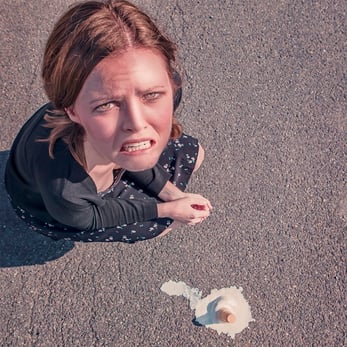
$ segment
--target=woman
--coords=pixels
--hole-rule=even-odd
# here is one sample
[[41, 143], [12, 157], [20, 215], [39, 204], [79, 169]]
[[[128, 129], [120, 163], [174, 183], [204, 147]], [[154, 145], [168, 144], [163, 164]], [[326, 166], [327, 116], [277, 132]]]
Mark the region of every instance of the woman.
[[6, 168], [5, 183], [12, 204], [17, 214], [26, 221], [30, 228], [55, 239], [67, 239], [77, 241], [116, 241], [133, 242], [163, 235], [179, 223], [195, 225], [210, 215], [211, 203], [201, 195], [183, 193], [192, 172], [199, 167], [203, 159], [203, 151], [196, 139], [182, 134], [181, 127], [173, 116], [181, 95], [181, 81], [174, 67], [176, 49], [174, 44], [162, 34], [148, 16], [127, 1], [104, 1], [88, 1], [74, 6], [59, 19], [48, 40], [44, 55], [42, 73], [45, 91], [50, 102], [39, 109], [24, 125], [14, 141]]

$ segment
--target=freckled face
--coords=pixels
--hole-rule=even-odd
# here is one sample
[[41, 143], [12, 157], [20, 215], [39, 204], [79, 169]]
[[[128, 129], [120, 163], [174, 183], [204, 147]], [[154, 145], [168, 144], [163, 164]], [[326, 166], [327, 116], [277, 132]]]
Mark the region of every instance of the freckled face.
[[86, 80], [74, 104], [68, 108], [68, 114], [71, 120], [81, 125], [86, 133], [84, 146], [88, 169], [98, 165], [115, 164], [115, 167], [120, 167], [132, 171], [141, 171], [153, 167], [157, 162], [169, 139], [171, 130], [173, 111], [173, 89], [165, 61], [161, 55], [155, 51], [144, 49], [131, 49], [115, 57], [108, 57], [102, 60], [92, 71]]

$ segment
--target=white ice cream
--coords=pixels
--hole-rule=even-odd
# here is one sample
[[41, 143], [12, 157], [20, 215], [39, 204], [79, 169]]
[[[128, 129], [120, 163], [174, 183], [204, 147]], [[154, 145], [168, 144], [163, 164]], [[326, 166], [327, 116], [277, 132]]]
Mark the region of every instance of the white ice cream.
[[[183, 296], [189, 300], [191, 309], [195, 309], [195, 320], [200, 324], [215, 330], [219, 333], [224, 333], [234, 338], [235, 334], [239, 333], [248, 326], [250, 322], [254, 320], [251, 315], [250, 307], [242, 294], [242, 288], [232, 287], [212, 290], [210, 295], [202, 299], [201, 298], [201, 292], [196, 288], [191, 288], [183, 282], [175, 282], [170, 280], [162, 285], [161, 290], [171, 296]], [[232, 323], [219, 322], [216, 315], [216, 311], [225, 309], [233, 314], [236, 320]]]

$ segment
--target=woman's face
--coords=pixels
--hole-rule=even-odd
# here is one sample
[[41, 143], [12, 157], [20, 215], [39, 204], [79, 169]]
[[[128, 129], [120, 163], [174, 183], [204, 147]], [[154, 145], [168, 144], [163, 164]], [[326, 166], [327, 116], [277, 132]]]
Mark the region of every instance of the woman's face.
[[153, 167], [157, 162], [170, 137], [173, 113], [173, 89], [165, 61], [161, 55], [155, 51], [137, 48], [131, 49], [120, 55], [103, 59], [92, 71], [86, 80], [74, 104], [67, 109], [70, 119], [83, 127], [86, 135], [84, 144], [85, 154], [89, 170], [98, 165], [108, 165], [112, 163], [119, 167], [132, 171], [141, 171]]

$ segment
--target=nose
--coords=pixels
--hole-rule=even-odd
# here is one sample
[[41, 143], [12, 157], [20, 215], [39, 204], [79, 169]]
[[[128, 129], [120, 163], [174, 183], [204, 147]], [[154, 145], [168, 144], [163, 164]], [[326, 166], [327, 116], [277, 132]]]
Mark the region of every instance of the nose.
[[121, 113], [122, 121], [122, 127], [123, 131], [128, 132], [139, 132], [147, 127], [146, 115], [144, 105], [142, 105], [140, 101], [133, 100], [124, 104], [123, 109]]

